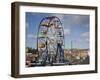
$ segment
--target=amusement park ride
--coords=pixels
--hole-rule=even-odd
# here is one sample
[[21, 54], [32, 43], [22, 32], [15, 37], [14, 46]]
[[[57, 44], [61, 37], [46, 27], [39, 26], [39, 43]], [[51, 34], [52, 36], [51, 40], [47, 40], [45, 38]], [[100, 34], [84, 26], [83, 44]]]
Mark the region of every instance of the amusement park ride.
[[65, 64], [64, 59], [64, 32], [62, 24], [59, 18], [55, 16], [49, 16], [51, 17], [46, 17], [42, 19], [39, 25], [37, 37], [37, 47], [39, 55], [38, 62], [37, 66], [38, 65], [56, 65]]

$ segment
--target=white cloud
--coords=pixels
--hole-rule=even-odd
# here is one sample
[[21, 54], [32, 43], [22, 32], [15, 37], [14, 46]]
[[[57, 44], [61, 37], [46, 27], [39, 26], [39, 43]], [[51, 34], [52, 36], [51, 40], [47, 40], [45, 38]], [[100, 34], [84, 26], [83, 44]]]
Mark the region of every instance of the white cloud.
[[30, 38], [34, 38], [34, 35], [32, 34], [28, 34], [27, 37]]
[[70, 29], [64, 29], [64, 35], [69, 35], [70, 33]]
[[81, 37], [85, 38], [83, 40], [87, 42], [89, 42], [89, 32], [85, 32], [81, 34]]
[[81, 39], [77, 41], [80, 42], [82, 43], [85, 42], [89, 42], [89, 38], [84, 38], [86, 39]]
[[85, 41], [89, 42], [89, 38], [86, 38]]
[[67, 15], [65, 16], [66, 20], [64, 20], [64, 24], [68, 26], [80, 25], [78, 26], [82, 27], [87, 27], [88, 29], [89, 25], [89, 16], [83, 15]]
[[89, 37], [89, 32], [85, 32], [80, 35], [83, 37]]

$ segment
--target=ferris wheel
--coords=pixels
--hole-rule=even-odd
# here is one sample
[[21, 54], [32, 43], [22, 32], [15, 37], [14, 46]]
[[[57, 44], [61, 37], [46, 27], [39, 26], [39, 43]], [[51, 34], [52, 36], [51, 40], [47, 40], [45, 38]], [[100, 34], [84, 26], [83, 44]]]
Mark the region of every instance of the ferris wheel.
[[37, 47], [39, 54], [39, 61], [42, 62], [40, 63], [44, 65], [48, 64], [52, 65], [54, 63], [62, 63], [64, 59], [64, 33], [62, 24], [59, 18], [55, 16], [49, 16], [51, 17], [46, 17], [42, 19], [39, 25], [37, 37]]

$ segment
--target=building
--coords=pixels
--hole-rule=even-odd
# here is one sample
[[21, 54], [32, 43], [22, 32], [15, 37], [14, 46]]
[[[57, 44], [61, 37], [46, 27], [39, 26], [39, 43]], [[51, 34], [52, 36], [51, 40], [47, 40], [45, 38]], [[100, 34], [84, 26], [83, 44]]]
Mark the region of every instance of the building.
[[82, 63], [86, 58], [88, 61], [87, 57], [89, 57], [89, 49], [65, 49], [64, 52], [64, 58], [68, 60], [70, 60], [68, 61], [72, 64], [79, 64]]

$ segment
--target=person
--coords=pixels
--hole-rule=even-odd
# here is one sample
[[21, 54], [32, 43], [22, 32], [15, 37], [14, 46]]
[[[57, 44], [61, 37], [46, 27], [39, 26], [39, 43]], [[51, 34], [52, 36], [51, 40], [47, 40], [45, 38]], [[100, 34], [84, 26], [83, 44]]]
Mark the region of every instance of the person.
[[58, 40], [57, 45], [57, 54], [58, 58], [57, 56], [58, 60], [57, 58], [58, 61], [56, 62], [62, 62], [60, 63], [64, 62], [64, 51], [62, 47], [62, 43], [63, 44], [61, 40]]

